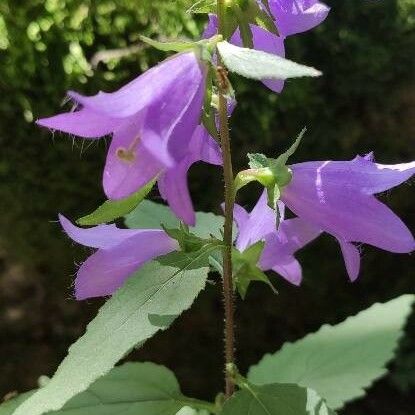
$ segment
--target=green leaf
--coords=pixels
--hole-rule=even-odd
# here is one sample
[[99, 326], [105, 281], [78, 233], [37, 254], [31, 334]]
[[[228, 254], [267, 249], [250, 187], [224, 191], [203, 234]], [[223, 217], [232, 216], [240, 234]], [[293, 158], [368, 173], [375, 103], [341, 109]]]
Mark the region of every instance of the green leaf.
[[70, 399], [79, 393], [87, 389], [95, 380], [104, 375], [127, 353], [138, 344], [143, 343], [161, 329], [167, 328], [155, 325], [149, 320], [149, 315], [165, 316], [177, 316], [190, 307], [194, 300], [205, 285], [209, 268], [179, 271], [175, 268], [163, 267], [155, 261], [147, 264], [137, 273], [126, 282], [100, 310], [96, 318], [88, 325], [86, 333], [75, 343], [70, 347], [68, 355], [63, 361], [48, 384], [33, 395], [17, 409], [14, 415], [39, 415], [52, 410], [59, 410]]
[[141, 203], [151, 190], [156, 182], [156, 178], [155, 178], [131, 196], [121, 200], [109, 200], [105, 202], [92, 213], [77, 220], [78, 225], [87, 226], [97, 225], [113, 221], [118, 218], [124, 216], [132, 211]]
[[283, 384], [271, 384], [259, 386], [251, 384], [246, 384], [244, 389], [236, 393], [235, 395], [225, 402], [221, 415], [335, 415], [335, 412], [329, 409], [323, 399], [310, 389], [304, 388], [297, 385]]
[[278, 79], [285, 80], [290, 78], [303, 77], [316, 77], [321, 75], [321, 72], [311, 67], [304, 66], [276, 55], [270, 54], [262, 51], [235, 46], [225, 41], [217, 43], [218, 49], [224, 63], [229, 70], [247, 78], [259, 80], [268, 79]]
[[[152, 415], [175, 415], [183, 408], [194, 411], [188, 405], [193, 405], [197, 407], [213, 407], [213, 404], [188, 398], [182, 395], [176, 378], [172, 372], [166, 368], [152, 363], [127, 363], [113, 369], [94, 383], [84, 392], [71, 399], [61, 410], [49, 412], [50, 415], [102, 415], [128, 413]], [[28, 398], [28, 394], [24, 394], [13, 400], [0, 406], [0, 415], [11, 415], [13, 410], [22, 402]]]
[[140, 40], [159, 50], [169, 52], [169, 51], [180, 52], [191, 50], [195, 47], [195, 43], [193, 42], [178, 41], [170, 42], [162, 42], [154, 40], [142, 35], [139, 35]]
[[[125, 216], [125, 225], [130, 228], [147, 229], [161, 229], [164, 227], [170, 229], [179, 228], [180, 222], [167, 206], [153, 202], [145, 199], [134, 211]], [[192, 233], [201, 238], [207, 239], [212, 236], [219, 239], [222, 238], [221, 231], [223, 227], [224, 219], [222, 216], [215, 215], [211, 213], [197, 212], [196, 215], [196, 226], [189, 228]]]
[[377, 304], [336, 326], [323, 326], [317, 333], [309, 335], [295, 343], [286, 343], [279, 352], [272, 355], [267, 355], [256, 365], [251, 368], [248, 375], [250, 381], [259, 384], [264, 384], [273, 382], [294, 383], [316, 390], [319, 395], [325, 398], [330, 406], [336, 409], [341, 407], [347, 402], [364, 395], [366, 389], [377, 379], [384, 375], [387, 371], [385, 365], [392, 359], [406, 321], [415, 298], [415, 295], [405, 295], [384, 304]]

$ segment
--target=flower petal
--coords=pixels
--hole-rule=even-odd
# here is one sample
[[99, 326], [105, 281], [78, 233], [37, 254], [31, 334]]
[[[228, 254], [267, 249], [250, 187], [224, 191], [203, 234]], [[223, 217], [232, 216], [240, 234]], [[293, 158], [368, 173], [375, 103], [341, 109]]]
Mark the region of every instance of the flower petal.
[[[192, 95], [188, 93], [184, 94], [182, 90], [192, 89], [190, 83], [184, 83], [177, 80], [176, 87], [162, 103], [158, 102], [151, 106], [147, 109], [142, 131], [143, 144], [154, 157], [158, 159], [167, 166], [172, 166], [174, 162], [173, 159], [177, 161], [181, 160], [186, 154], [189, 143], [194, 132], [200, 121], [203, 104], [205, 83], [204, 80], [204, 73], [199, 74], [198, 86], [193, 88]], [[187, 98], [183, 101], [183, 95]]]
[[300, 218], [295, 218], [282, 221], [278, 229], [265, 237], [265, 246], [260, 261], [261, 269], [266, 270], [273, 269], [275, 266], [291, 260], [296, 252], [318, 237], [321, 233], [321, 231]]
[[118, 228], [114, 225], [101, 225], [89, 228], [81, 228], [74, 225], [63, 215], [59, 214], [59, 220], [62, 227], [69, 237], [76, 242], [82, 245], [94, 248], [98, 248], [107, 249], [119, 244], [130, 238], [142, 232], [141, 230], [123, 229]]
[[[285, 57], [284, 38], [276, 35], [262, 28], [255, 25], [250, 25], [251, 30], [253, 37], [253, 41], [255, 49], [283, 57]], [[263, 82], [266, 86], [272, 90], [277, 93], [281, 92], [284, 86], [284, 81], [280, 80], [274, 80], [263, 80]], [[236, 44], [234, 45], [242, 46], [242, 41], [239, 29], [234, 33], [231, 39], [231, 43]]]
[[167, 169], [163, 175], [160, 178], [158, 182], [159, 191], [163, 199], [167, 201], [169, 206], [176, 216], [189, 226], [195, 226], [196, 219], [192, 201], [191, 198], [188, 187], [187, 178], [187, 174], [191, 164], [186, 159], [173, 168]]
[[157, 103], [160, 111], [163, 111], [164, 106], [171, 101], [175, 102], [177, 109], [176, 115], [181, 113], [183, 106], [194, 96], [194, 89], [198, 88], [203, 76], [202, 69], [194, 52], [177, 54], [173, 57], [166, 60], [147, 71], [117, 91], [112, 93], [101, 92], [94, 96], [86, 97], [72, 91], [68, 92], [70, 97], [85, 107], [103, 115], [116, 118], [125, 118], [136, 114], [145, 108]]
[[278, 27], [279, 33], [284, 36], [288, 36], [307, 31], [322, 23], [326, 18], [330, 10], [328, 6], [317, 0], [270, 0], [269, 5]]
[[308, 164], [307, 168], [303, 168], [302, 164], [292, 166], [293, 178], [289, 185], [283, 191], [282, 200], [295, 214], [316, 227], [348, 242], [364, 242], [392, 252], [411, 252], [415, 247], [413, 236], [401, 220], [388, 208], [374, 197], [356, 190], [354, 185], [347, 185], [343, 180], [334, 181], [326, 162], [318, 164], [312, 170]]
[[208, 39], [216, 35], [218, 30], [218, 19], [216, 14], [209, 13], [208, 16], [208, 23], [205, 27], [202, 37], [204, 39]]
[[210, 164], [217, 165], [222, 165], [222, 154], [221, 149], [217, 141], [212, 138], [209, 134], [207, 130], [202, 125], [196, 126], [196, 128], [192, 136], [188, 150], [191, 155], [191, 158], [195, 161], [203, 161]]
[[368, 194], [376, 194], [390, 189], [410, 179], [415, 173], [415, 162], [391, 165], [378, 164], [366, 157], [357, 156], [356, 158], [350, 161], [322, 161], [301, 163], [291, 166], [297, 174], [315, 176], [317, 170], [327, 184], [331, 184], [352, 189], [356, 191]]
[[357, 279], [360, 271], [360, 253], [358, 249], [352, 244], [340, 239], [338, 239], [344, 259], [346, 267], [350, 279], [353, 283]]
[[40, 119], [35, 123], [41, 126], [85, 138], [98, 138], [112, 133], [116, 129], [120, 122], [120, 121], [111, 117], [101, 115], [90, 110], [84, 109], [61, 114], [47, 118]]
[[275, 213], [267, 204], [267, 197], [266, 192], [263, 192], [257, 203], [252, 211], [249, 215], [249, 220], [242, 225], [244, 226], [238, 226], [238, 236], [236, 242], [236, 246], [238, 250], [243, 251], [250, 246], [261, 240], [264, 240], [267, 235], [276, 231], [276, 217]]
[[103, 175], [103, 185], [105, 193], [109, 199], [120, 199], [130, 195], [145, 185], [164, 169], [164, 166], [148, 152], [141, 142], [141, 126], [139, 122], [135, 123], [131, 122], [124, 125], [115, 132], [107, 155], [106, 163]]
[[166, 235], [164, 231], [158, 230], [143, 230], [138, 234], [130, 238], [119, 244], [108, 249], [100, 249], [86, 260], [79, 269], [75, 283], [75, 295], [78, 300], [95, 297], [110, 295], [114, 293], [124, 282], [127, 278], [135, 272], [146, 262], [157, 257], [178, 249], [177, 242]]
[[300, 263], [293, 257], [286, 261], [288, 262], [283, 261], [277, 265], [276, 265], [271, 269], [280, 275], [288, 281], [294, 285], [299, 286], [302, 281], [302, 269]]

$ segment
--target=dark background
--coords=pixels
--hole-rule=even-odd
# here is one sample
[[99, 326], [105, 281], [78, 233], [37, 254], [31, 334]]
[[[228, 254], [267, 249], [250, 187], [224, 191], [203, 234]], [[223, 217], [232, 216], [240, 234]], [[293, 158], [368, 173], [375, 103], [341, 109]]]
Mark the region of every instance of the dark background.
[[[204, 20], [184, 13], [186, 1], [89, 0], [1, 0], [0, 8], [0, 397], [10, 391], [33, 389], [40, 374], [51, 375], [71, 343], [83, 333], [86, 324], [95, 314], [101, 302], [97, 300], [79, 303], [73, 300], [71, 287], [76, 266], [90, 251], [72, 245], [56, 224], [57, 211], [75, 218], [90, 211], [105, 199], [99, 181], [107, 148], [105, 142], [83, 143], [59, 134], [54, 136], [35, 127], [32, 120], [58, 112], [69, 87], [90, 95], [100, 89], [113, 90], [165, 56], [146, 47], [125, 58], [101, 62], [95, 70], [89, 63], [96, 52], [138, 44], [138, 33], [154, 37], [196, 37]], [[374, 150], [379, 162], [393, 163], [413, 160], [415, 155], [415, 5], [413, 0], [364, 1], [360, 0], [336, 1], [327, 1], [333, 8], [328, 20], [314, 31], [287, 40], [287, 54], [291, 59], [315, 66], [325, 73], [321, 79], [289, 81], [281, 96], [274, 95], [257, 83], [234, 79], [239, 103], [232, 122], [235, 164], [238, 169], [245, 166], [245, 153], [257, 151], [273, 154], [286, 148], [296, 134], [306, 125], [309, 131], [294, 161], [334, 159], [346, 159]], [[275, 297], [264, 286], [254, 285], [245, 302], [237, 303], [238, 362], [243, 371], [265, 353], [277, 350], [284, 341], [294, 340], [326, 323], [336, 323], [378, 301], [384, 301], [414, 290], [413, 256], [395, 255], [364, 246], [361, 278], [354, 284], [349, 284], [337, 243], [325, 235], [300, 254], [306, 280], [300, 289], [274, 278], [281, 295]], [[212, 397], [222, 386], [222, 316], [219, 286], [211, 286], [201, 295], [194, 307], [175, 323], [173, 328], [149, 341], [133, 358], [155, 360], [174, 369], [185, 391], [200, 397]], [[412, 318], [389, 376], [376, 383], [366, 397], [348, 406], [342, 413], [349, 415], [413, 415], [415, 383], [415, 318]], [[191, 171], [191, 187], [198, 209], [218, 211], [221, 195], [217, 193], [221, 183], [218, 169], [199, 165]], [[414, 229], [414, 192], [409, 183], [380, 196]], [[245, 192], [240, 202], [249, 206], [258, 194], [253, 186]]]

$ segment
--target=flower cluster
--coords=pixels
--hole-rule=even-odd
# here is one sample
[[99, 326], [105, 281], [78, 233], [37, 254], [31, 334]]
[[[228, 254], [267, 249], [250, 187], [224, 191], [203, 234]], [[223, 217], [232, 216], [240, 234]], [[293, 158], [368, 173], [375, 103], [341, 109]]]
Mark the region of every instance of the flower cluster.
[[[266, 13], [270, 13], [270, 16], [275, 22], [279, 34], [273, 33], [255, 24], [251, 24], [250, 27], [254, 48], [256, 49], [283, 57], [285, 56], [285, 51], [284, 42], [287, 37], [310, 30], [317, 26], [324, 21], [329, 13], [330, 8], [323, 3], [316, 0], [271, 0], [269, 3], [269, 10], [265, 10]], [[216, 14], [210, 14], [208, 24], [203, 35], [206, 39], [212, 36], [217, 32], [218, 24], [218, 20]], [[264, 80], [263, 83], [274, 92], [281, 92], [284, 86], [284, 81], [280, 80]], [[238, 28], [233, 34], [230, 40], [233, 44], [240, 46], [243, 44], [240, 31]], [[263, 7], [262, 2], [257, 0], [259, 7]]]
[[[188, 225], [195, 225], [196, 218], [187, 184], [187, 172], [194, 163], [201, 161], [215, 165], [222, 165], [221, 150], [216, 140], [212, 138], [201, 121], [209, 67], [196, 48], [178, 54], [156, 66], [115, 92], [86, 97], [74, 92], [67, 93], [76, 105], [72, 111], [37, 121], [39, 125], [87, 139], [99, 139], [108, 135], [112, 136], [103, 175], [103, 188], [109, 199], [116, 200], [129, 196], [156, 178], [160, 193], [177, 217]], [[282, 189], [279, 202], [280, 222], [276, 228], [275, 211], [268, 206], [266, 194], [262, 194], [251, 214], [237, 204], [233, 213], [238, 230], [235, 246], [241, 253], [260, 241], [264, 241], [264, 248], [257, 265], [262, 271], [273, 270], [297, 286], [302, 280], [301, 267], [293, 254], [324, 232], [333, 235], [339, 242], [349, 276], [353, 282], [358, 276], [360, 267], [360, 254], [356, 243], [366, 243], [391, 252], [406, 253], [413, 251], [415, 246], [413, 235], [399, 218], [374, 196], [407, 181], [415, 172], [415, 163], [388, 165], [376, 164], [369, 155], [348, 161], [305, 162], [289, 166], [291, 179]], [[114, 225], [101, 225], [88, 229], [78, 228], [61, 215], [60, 222], [67, 234], [76, 242], [98, 250], [79, 268], [75, 286], [77, 299], [81, 299], [112, 294], [134, 272], [145, 262], [181, 248], [164, 230], [135, 230], [118, 228]], [[330, 9], [318, 0], [270, 0], [266, 11], [275, 22], [278, 35], [252, 23], [250, 27], [255, 49], [284, 57], [284, 41], [286, 37], [309, 30], [322, 22]], [[211, 14], [203, 36], [209, 38], [217, 33], [217, 16]], [[281, 92], [284, 81], [272, 79], [263, 81], [272, 91]], [[236, 29], [229, 40], [236, 45], [242, 45], [240, 30]], [[297, 217], [290, 219], [283, 218], [285, 206]]]

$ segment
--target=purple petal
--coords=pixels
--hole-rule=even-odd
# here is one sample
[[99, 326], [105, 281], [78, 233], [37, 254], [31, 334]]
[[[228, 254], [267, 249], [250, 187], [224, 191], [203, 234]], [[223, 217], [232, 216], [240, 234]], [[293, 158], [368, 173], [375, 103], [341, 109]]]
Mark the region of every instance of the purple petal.
[[287, 262], [287, 259], [291, 260], [296, 252], [318, 237], [321, 233], [321, 231], [300, 218], [295, 218], [282, 221], [277, 232], [275, 229], [274, 233], [267, 235], [265, 242], [265, 246], [260, 261], [261, 269], [266, 270], [272, 269], [276, 266]]
[[298, 216], [314, 225], [314, 226], [348, 242], [364, 242], [392, 252], [411, 252], [414, 248], [414, 240], [409, 230], [397, 216], [388, 208], [373, 197], [360, 191], [348, 180], [341, 180], [341, 175], [335, 179], [331, 173], [330, 162], [323, 163], [305, 163], [292, 166], [293, 178], [291, 182], [284, 190], [282, 197], [283, 202]]
[[294, 285], [299, 286], [302, 281], [302, 269], [300, 263], [293, 257], [286, 261], [288, 262], [283, 261], [277, 265], [276, 265], [271, 269], [280, 275], [288, 281]]
[[[283, 57], [285, 57], [284, 38], [278, 36], [262, 28], [255, 25], [250, 25], [251, 31], [252, 31], [254, 47], [255, 49]], [[284, 81], [280, 80], [272, 80], [263, 80], [263, 82], [266, 86], [272, 90], [277, 93], [281, 92], [284, 86]], [[234, 33], [231, 39], [231, 43], [236, 44], [234, 45], [242, 46], [242, 41], [239, 29]]]
[[87, 259], [79, 269], [75, 283], [75, 295], [78, 300], [82, 300], [88, 298], [111, 295], [124, 283], [126, 279], [140, 268], [145, 262], [178, 249], [177, 242], [173, 240], [160, 230], [141, 230], [140, 233], [108, 249], [101, 249]]
[[158, 182], [159, 191], [163, 199], [167, 201], [170, 208], [175, 214], [179, 218], [185, 223], [190, 226], [195, 226], [196, 219], [194, 210], [188, 187], [187, 178], [187, 174], [191, 164], [186, 159], [173, 168], [167, 169], [163, 175], [160, 178]]
[[188, 150], [191, 155], [191, 158], [195, 161], [203, 161], [210, 164], [217, 165], [223, 165], [221, 149], [217, 141], [212, 138], [209, 134], [207, 130], [200, 124], [195, 130], [190, 141], [189, 149]]
[[177, 107], [175, 117], [181, 113], [183, 106], [194, 96], [194, 90], [198, 88], [203, 78], [203, 71], [195, 54], [192, 52], [179, 54], [163, 62], [147, 71], [117, 91], [112, 93], [101, 92], [94, 96], [86, 97], [72, 91], [68, 93], [70, 97], [85, 107], [103, 115], [115, 118], [125, 118], [136, 114], [145, 108], [157, 103], [161, 112], [166, 104], [174, 100]]
[[323, 3], [316, 0], [270, 0], [269, 2], [270, 8], [276, 21], [279, 32], [282, 36], [288, 36], [307, 31], [317, 26], [325, 20], [330, 10], [328, 6]]
[[[202, 110], [205, 91], [204, 73], [200, 73], [197, 87], [188, 82], [181, 80], [176, 80], [176, 86], [165, 99], [163, 103], [157, 102], [147, 110], [145, 120], [143, 126], [143, 144], [147, 149], [156, 158], [166, 165], [173, 165], [173, 159], [177, 161], [182, 159], [185, 155], [191, 138], [196, 128], [199, 124]], [[191, 88], [192, 94], [188, 93]], [[187, 90], [187, 94], [182, 92]]]
[[360, 253], [358, 249], [354, 245], [340, 239], [338, 239], [344, 259], [346, 267], [349, 277], [352, 282], [357, 279], [360, 271]]
[[263, 192], [256, 205], [249, 215], [249, 220], [242, 223], [238, 223], [238, 236], [236, 242], [236, 246], [238, 250], [243, 251], [250, 246], [261, 240], [264, 240], [266, 236], [276, 230], [276, 216], [274, 211], [267, 204], [267, 197], [266, 192]]
[[300, 174], [315, 177], [316, 171], [323, 172], [325, 183], [329, 183], [336, 184], [341, 187], [346, 187], [367, 194], [376, 194], [390, 189], [410, 179], [415, 173], [415, 162], [391, 165], [378, 164], [373, 162], [370, 157], [362, 157], [358, 156], [351, 161], [324, 161], [300, 163], [293, 166], [293, 169]]
[[120, 121], [111, 117], [101, 115], [90, 110], [84, 109], [61, 114], [47, 118], [39, 119], [36, 123], [40, 126], [85, 138], [98, 138], [112, 133], [120, 123]]
[[120, 229], [113, 225], [101, 225], [90, 228], [81, 228], [74, 225], [65, 217], [59, 213], [59, 221], [64, 230], [71, 239], [80, 244], [89, 247], [107, 249], [119, 244], [130, 238], [139, 234], [143, 231], [140, 230], [124, 229]]
[[209, 13], [208, 18], [208, 23], [205, 28], [203, 33], [202, 36], [203, 39], [208, 39], [216, 35], [218, 31], [218, 19], [216, 14]]
[[103, 185], [105, 193], [109, 199], [121, 199], [130, 195], [145, 185], [164, 169], [164, 166], [148, 152], [141, 142], [141, 135], [140, 124], [131, 123], [125, 125], [115, 132], [108, 152], [103, 177]]

